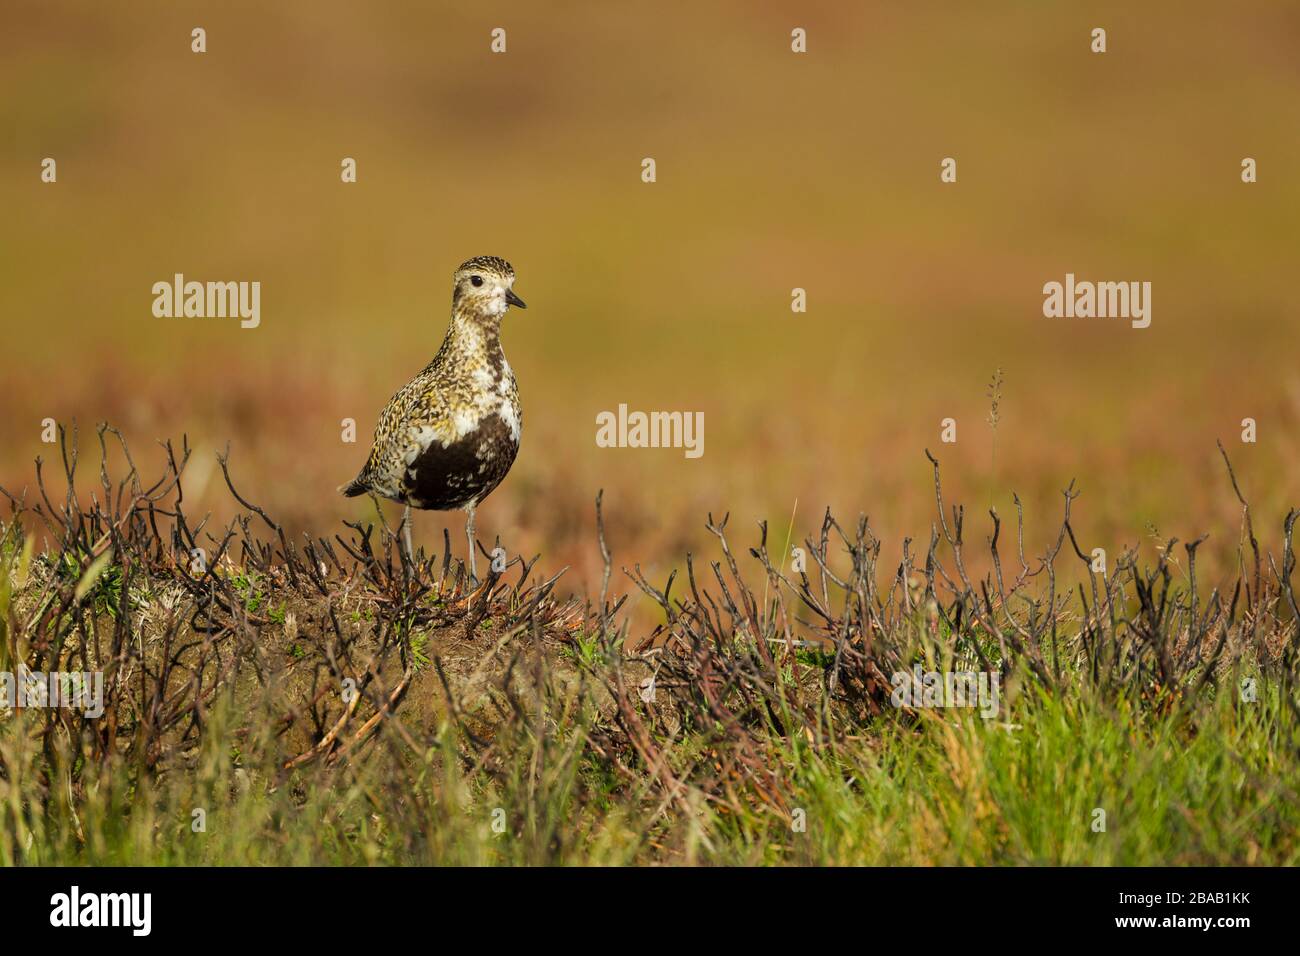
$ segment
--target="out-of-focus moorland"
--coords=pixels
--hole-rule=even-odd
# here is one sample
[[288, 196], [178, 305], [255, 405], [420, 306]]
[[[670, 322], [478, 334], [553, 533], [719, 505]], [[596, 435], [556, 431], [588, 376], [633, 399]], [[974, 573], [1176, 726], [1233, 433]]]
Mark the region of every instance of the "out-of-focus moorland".
[[[795, 539], [813, 533], [827, 504], [842, 516], [865, 511], [893, 557], [906, 534], [927, 541], [935, 502], [925, 446], [943, 459], [947, 498], [968, 504], [978, 539], [989, 502], [1009, 517], [1014, 489], [1027, 506], [1026, 552], [1037, 553], [1058, 526], [1062, 487], [1078, 478], [1075, 526], [1082, 544], [1107, 548], [1213, 531], [1200, 556], [1226, 569], [1240, 517], [1214, 442], [1228, 446], [1264, 539], [1275, 544], [1286, 505], [1300, 500], [1300, 374], [1295, 359], [1297, 221], [1300, 210], [1300, 7], [1290, 3], [989, 4], [682, 6], [496, 3], [491, 10], [417, 3], [296, 2], [269, 4], [14, 4], [0, 29], [0, 486], [31, 489], [43, 418], [79, 422], [87, 449], [98, 420], [122, 427], [146, 475], [158, 471], [155, 439], [187, 435], [198, 451], [187, 477], [189, 512], [229, 506], [213, 454], [229, 441], [239, 489], [294, 530], [328, 533], [371, 509], [334, 491], [361, 465], [378, 409], [436, 350], [446, 325], [452, 268], [478, 253], [510, 258], [529, 311], [510, 314], [503, 337], [525, 401], [524, 448], [510, 477], [479, 512], [480, 535], [572, 571], [574, 589], [597, 583], [592, 500], [602, 486], [616, 563], [638, 561], [652, 579], [711, 542], [705, 514], [769, 520], [780, 545], [796, 499]], [[1152, 281], [1153, 324], [1140, 331], [1119, 320], [1045, 320], [1041, 287], [1070, 271], [1085, 280]], [[180, 272], [190, 279], [262, 282], [261, 327], [243, 331], [235, 320], [153, 318], [151, 286]], [[597, 448], [594, 416], [618, 408], [704, 411], [706, 454]], [[997, 366], [1005, 376], [994, 454], [985, 387]], [[460, 516], [419, 516], [416, 537], [433, 545]], [[1092, 27], [1108, 29], [1109, 53], [1089, 52]], [[808, 54], [789, 52], [793, 26], [808, 29]], [[357, 158], [359, 183], [340, 183], [341, 158]], [[958, 420], [958, 443], [939, 444], [942, 418]], [[1259, 183], [1239, 181], [1244, 156], [1259, 160]], [[489, 53], [489, 32], [507, 28], [508, 53]], [[807, 289], [808, 314], [790, 313], [791, 288]], [[944, 156], [958, 159], [958, 183], [939, 183]], [[42, 158], [58, 159], [58, 183], [40, 183]], [[1238, 441], [1244, 417], [1258, 420], [1258, 444]], [[340, 420], [357, 419], [358, 444], [340, 442]], [[190, 52], [192, 27], [206, 28], [208, 53]], [[656, 158], [658, 183], [640, 182], [645, 156]]]

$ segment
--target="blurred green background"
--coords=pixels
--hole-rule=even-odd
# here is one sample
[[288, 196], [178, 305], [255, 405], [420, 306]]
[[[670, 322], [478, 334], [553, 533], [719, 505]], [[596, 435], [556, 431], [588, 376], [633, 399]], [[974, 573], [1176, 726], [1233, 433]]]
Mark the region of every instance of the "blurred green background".
[[[598, 582], [592, 500], [603, 486], [615, 559], [658, 577], [713, 543], [703, 520], [731, 511], [740, 545], [768, 518], [780, 545], [795, 507], [795, 538], [813, 532], [828, 504], [845, 520], [866, 511], [894, 562], [905, 534], [927, 541], [935, 503], [925, 446], [944, 460], [948, 498], [968, 503], [978, 544], [989, 503], [1011, 516], [1013, 489], [1026, 501], [1029, 550], [1053, 538], [1065, 484], [1077, 477], [1076, 529], [1085, 548], [1214, 532], [1202, 555], [1223, 561], [1235, 545], [1239, 515], [1214, 444], [1221, 437], [1233, 457], [1265, 544], [1276, 546], [1286, 505], [1300, 502], [1300, 380], [1295, 355], [1300, 149], [1300, 4], [1252, 3], [593, 4], [30, 2], [10, 1], [0, 16], [0, 486], [31, 488], [42, 418], [121, 426], [143, 466], [161, 461], [155, 439], [187, 435], [197, 450], [186, 494], [193, 507], [231, 514], [212, 453], [229, 442], [240, 491], [297, 531], [331, 534], [372, 507], [334, 492], [362, 464], [378, 409], [437, 349], [446, 325], [453, 267], [479, 253], [509, 258], [529, 311], [509, 314], [503, 339], [525, 402], [524, 448], [512, 474], [479, 512], [480, 535], [573, 570], [572, 587]], [[1083, 279], [1152, 281], [1153, 324], [1043, 318], [1041, 286], [1069, 272]], [[262, 326], [243, 331], [235, 320], [153, 318], [151, 285], [179, 271], [189, 279], [261, 281]], [[597, 448], [594, 416], [618, 407], [705, 412], [705, 454]], [[998, 366], [1005, 374], [995, 455], [985, 387]], [[460, 516], [420, 516], [416, 537], [435, 545]], [[1239, 443], [1243, 417], [1258, 419], [1259, 443]], [[939, 421], [957, 419], [958, 443], [940, 445]], [[955, 156], [959, 182], [940, 184], [939, 162]], [[340, 183], [341, 158], [357, 158], [359, 182]], [[39, 181], [42, 158], [58, 160], [58, 184]], [[808, 30], [808, 54], [790, 52], [790, 30]], [[1259, 183], [1240, 182], [1244, 156], [1259, 161]], [[807, 289], [808, 313], [791, 314], [791, 288]], [[490, 53], [490, 30], [507, 29], [508, 53]], [[1108, 29], [1108, 53], [1089, 51], [1094, 26]], [[358, 444], [340, 441], [342, 418], [358, 420]], [[207, 29], [207, 53], [190, 52], [193, 27]], [[640, 180], [645, 156], [656, 158], [658, 182]]]

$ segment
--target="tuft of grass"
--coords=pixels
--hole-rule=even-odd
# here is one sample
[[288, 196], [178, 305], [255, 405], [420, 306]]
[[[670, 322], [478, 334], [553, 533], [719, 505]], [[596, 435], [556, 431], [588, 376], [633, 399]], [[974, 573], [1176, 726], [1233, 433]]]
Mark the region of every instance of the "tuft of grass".
[[[927, 552], [886, 568], [865, 517], [845, 529], [828, 513], [818, 536], [805, 541], [811, 572], [792, 580], [768, 558], [765, 526], [745, 559], [729, 542], [725, 519], [707, 523], [719, 546], [708, 577], [687, 558], [687, 588], [654, 584], [635, 565], [629, 579], [664, 612], [661, 626], [632, 639], [620, 597], [602, 596], [602, 607], [553, 596], [557, 579], [495, 573], [471, 590], [461, 566], [409, 563], [391, 536], [367, 527], [290, 548], [265, 513], [279, 547], [252, 538], [248, 520], [229, 529], [245, 562], [194, 573], [170, 552], [191, 553], [179, 497], [180, 468], [153, 488], [173, 489], [174, 499], [116, 496], [126, 510], [40, 512], [41, 524], [106, 530], [102, 563], [62, 533], [60, 550], [35, 556], [21, 509], [0, 523], [0, 658], [9, 669], [88, 671], [104, 675], [104, 714], [0, 703], [0, 865], [563, 865], [567, 864], [1294, 865], [1300, 861], [1300, 719], [1292, 534], [1299, 512], [1288, 513], [1276, 575], [1243, 575], [1228, 592], [1199, 581], [1193, 541], [1184, 567], [1172, 565], [1170, 543], [1150, 567], [1128, 552], [1074, 596], [1055, 593], [1055, 562], [1067, 539], [1087, 566], [1066, 513], [1058, 546], [1031, 566], [1019, 553], [994, 576], [971, 582], [965, 565], [962, 509], [947, 509], [934, 460], [939, 526]], [[977, 672], [995, 689], [992, 701], [899, 699], [900, 674]], [[610, 562], [597, 499], [600, 554]], [[171, 529], [146, 518], [174, 513]], [[206, 541], [215, 555], [231, 540]], [[121, 589], [101, 591], [115, 573]]]
[[997, 462], [997, 440], [998, 428], [1001, 421], [1001, 407], [1003, 380], [1003, 372], [1000, 365], [995, 371], [986, 390], [986, 396], [990, 401], [990, 408], [986, 420], [991, 429], [990, 489], [990, 507], [992, 507], [992, 486], [996, 482]]

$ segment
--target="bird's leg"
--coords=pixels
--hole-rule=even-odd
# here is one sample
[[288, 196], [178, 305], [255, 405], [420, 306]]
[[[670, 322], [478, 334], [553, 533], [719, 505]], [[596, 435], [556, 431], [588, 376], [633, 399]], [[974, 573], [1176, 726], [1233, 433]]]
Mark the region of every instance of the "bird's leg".
[[411, 509], [409, 503], [404, 509], [402, 522], [404, 546], [407, 558], [409, 562], [414, 563], [410, 526], [411, 524]]
[[469, 564], [471, 584], [477, 584], [476, 564], [475, 525], [475, 508], [471, 505], [466, 509], [467, 513], [466, 530], [469, 554]]

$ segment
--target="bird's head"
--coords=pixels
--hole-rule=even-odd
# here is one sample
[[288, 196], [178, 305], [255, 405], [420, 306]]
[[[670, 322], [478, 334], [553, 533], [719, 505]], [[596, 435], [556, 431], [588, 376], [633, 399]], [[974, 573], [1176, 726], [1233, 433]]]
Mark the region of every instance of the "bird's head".
[[524, 301], [512, 291], [515, 275], [512, 266], [504, 260], [494, 256], [480, 256], [469, 260], [461, 265], [455, 272], [453, 294], [453, 311], [467, 313], [481, 319], [499, 320], [511, 305], [526, 309]]

